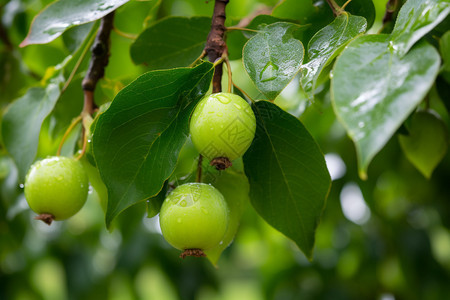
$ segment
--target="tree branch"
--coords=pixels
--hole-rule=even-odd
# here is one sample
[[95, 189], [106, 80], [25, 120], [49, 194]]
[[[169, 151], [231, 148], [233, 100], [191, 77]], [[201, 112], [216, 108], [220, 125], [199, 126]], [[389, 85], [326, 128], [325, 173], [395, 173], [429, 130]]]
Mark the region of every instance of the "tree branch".
[[95, 109], [94, 96], [93, 96], [97, 83], [104, 75], [104, 71], [109, 62], [110, 34], [113, 27], [114, 11], [101, 19], [101, 24], [92, 48], [91, 49], [92, 55], [89, 67], [86, 75], [82, 82], [82, 86], [84, 93], [84, 105], [83, 112], [89, 113], [91, 115]]
[[[210, 62], [214, 62], [218, 59], [222, 57], [227, 48], [224, 39], [224, 35], [226, 30], [225, 23], [226, 16], [225, 11], [226, 6], [230, 0], [216, 0], [212, 19], [211, 29], [207, 39], [205, 50], [208, 56]], [[221, 82], [223, 70], [223, 63], [219, 63], [215, 68], [213, 79], [213, 93], [221, 92], [222, 88], [221, 86]]]
[[392, 21], [394, 13], [395, 13], [398, 4], [398, 0], [389, 0], [386, 5], [386, 11], [382, 21], [383, 23], [383, 25], [391, 21]]

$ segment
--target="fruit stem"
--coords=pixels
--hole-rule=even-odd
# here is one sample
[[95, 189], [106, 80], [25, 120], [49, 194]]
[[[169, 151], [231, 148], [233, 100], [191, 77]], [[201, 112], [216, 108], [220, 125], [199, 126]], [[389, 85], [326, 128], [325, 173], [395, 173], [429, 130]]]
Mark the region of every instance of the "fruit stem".
[[239, 87], [233, 82], [233, 86], [237, 89], [243, 94], [254, 104], [256, 103], [255, 100], [252, 99], [244, 90]]
[[113, 27], [113, 31], [120, 36], [121, 36], [128, 39], [132, 40], [136, 40], [138, 36], [139, 35], [127, 33], [120, 30], [115, 27]]
[[188, 66], [191, 67], [193, 67], [202, 59], [206, 56], [206, 52], [207, 51], [203, 50], [199, 57], [192, 63]]
[[43, 221], [45, 223], [50, 226], [54, 220], [54, 216], [51, 214], [44, 213], [35, 217], [34, 219]]
[[198, 159], [197, 171], [196, 178], [196, 182], [201, 183], [202, 181], [202, 165], [203, 157], [200, 153]]
[[57, 151], [57, 156], [60, 156], [62, 148], [63, 145], [65, 141], [70, 133], [74, 128], [81, 120], [82, 118], [80, 114], [77, 118], [75, 118], [65, 132], [62, 138]]
[[227, 55], [225, 58], [225, 62], [227, 67], [228, 77], [228, 87], [227, 92], [230, 93], [231, 93], [232, 89], [232, 75], [231, 66]]
[[200, 249], [186, 249], [180, 254], [180, 258], [184, 259], [184, 258], [188, 256], [201, 257], [206, 257], [206, 254]]
[[217, 171], [218, 170], [224, 170], [232, 166], [232, 162], [226, 157], [218, 157], [211, 160], [210, 165], [215, 167]]

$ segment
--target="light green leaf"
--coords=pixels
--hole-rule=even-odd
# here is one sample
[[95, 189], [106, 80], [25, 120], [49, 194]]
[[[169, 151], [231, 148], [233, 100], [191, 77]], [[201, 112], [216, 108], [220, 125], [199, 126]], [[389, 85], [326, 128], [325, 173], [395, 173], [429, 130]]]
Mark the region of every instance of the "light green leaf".
[[25, 95], [18, 99], [11, 105], [3, 116], [2, 125], [2, 135], [5, 146], [9, 153], [13, 158], [19, 170], [19, 180], [23, 181], [28, 169], [33, 162], [36, 156], [40, 132], [43, 121], [51, 112], [60, 96], [61, 90], [61, 85], [64, 81], [61, 70], [56, 73], [45, 88], [38, 87], [29, 89]]
[[32, 44], [45, 44], [55, 39], [68, 29], [75, 26], [91, 22], [100, 19], [130, 0], [105, 0], [101, 1], [91, 0], [76, 1], [70, 0], [60, 0], [54, 2], [48, 6], [35, 17], [31, 25], [30, 31], [25, 39], [20, 45], [22, 47]]
[[259, 101], [253, 107], [257, 120], [257, 128], [254, 141], [244, 156], [245, 171], [250, 183], [250, 197], [252, 205], [261, 216], [272, 226], [294, 241], [308, 258], [312, 260], [315, 237], [315, 232], [320, 220], [331, 184], [331, 180], [326, 166], [324, 157], [316, 142], [299, 120], [281, 109], [274, 104], [266, 101]]
[[357, 36], [365, 32], [367, 26], [367, 22], [363, 17], [353, 16], [347, 13], [343, 13], [334, 20], [333, 22], [316, 33], [310, 41], [308, 45], [308, 62], [302, 65], [302, 76], [300, 80], [303, 89], [310, 100], [314, 100], [314, 93], [317, 81], [321, 72], [340, 52], [347, 43]]
[[228, 205], [230, 217], [227, 230], [223, 239], [220, 245], [212, 249], [205, 251], [208, 259], [213, 265], [217, 265], [219, 259], [222, 253], [230, 244], [233, 240], [239, 226], [242, 215], [249, 202], [249, 183], [247, 178], [244, 173], [231, 169], [227, 169], [227, 170], [219, 173], [212, 178], [206, 178], [205, 182], [210, 183], [220, 191], [224, 197]]
[[446, 125], [434, 111], [419, 111], [413, 115], [409, 131], [409, 135], [400, 135], [399, 138], [400, 144], [407, 158], [425, 177], [430, 178], [432, 173], [435, 168], [443, 158], [447, 152], [448, 144], [448, 131]]
[[207, 61], [194, 68], [182, 68], [170, 70], [152, 71], [141, 76], [119, 92], [106, 112], [100, 115], [96, 123], [93, 135], [93, 151], [96, 162], [103, 180], [108, 189], [108, 203], [106, 217], [106, 226], [110, 226], [112, 220], [125, 209], [158, 194], [162, 188], [164, 183], [174, 171], [177, 161], [179, 151], [185, 142], [189, 132], [188, 125], [190, 114], [197, 103], [209, 88], [213, 72], [213, 65]]
[[156, 23], [142, 32], [136, 40], [131, 46], [130, 53], [133, 60], [136, 64], [140, 64], [145, 63], [152, 69], [172, 68], [189, 66], [203, 51], [211, 25], [211, 19], [207, 17], [194, 17], [190, 18], [182, 17], [168, 17]]
[[345, 127], [349, 135], [355, 143], [358, 156], [359, 173], [362, 178], [366, 178], [366, 171], [371, 160], [384, 146], [400, 126], [422, 100], [432, 85], [439, 71], [440, 57], [436, 50], [428, 44], [422, 43], [416, 46], [404, 57], [399, 57], [389, 46], [389, 35], [369, 35], [359, 37], [350, 43], [337, 60], [334, 67], [331, 83], [331, 96], [335, 112], [338, 118]]
[[401, 56], [405, 55], [416, 42], [435, 27], [442, 21], [443, 21], [450, 12], [450, 0], [408, 0], [402, 7], [398, 15], [395, 26], [392, 32], [391, 43], [391, 47]]
[[268, 99], [275, 99], [278, 94], [284, 89], [299, 71], [303, 60], [304, 50], [301, 41], [297, 39], [296, 35], [301, 27], [291, 23], [279, 22], [267, 26], [247, 42], [243, 50], [243, 61], [245, 69], [256, 86]]

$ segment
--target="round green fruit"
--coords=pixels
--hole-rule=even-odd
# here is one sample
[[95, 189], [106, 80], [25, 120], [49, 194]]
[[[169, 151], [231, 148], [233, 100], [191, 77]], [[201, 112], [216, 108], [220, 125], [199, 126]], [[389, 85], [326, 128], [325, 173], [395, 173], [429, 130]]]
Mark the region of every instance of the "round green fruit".
[[200, 183], [188, 183], [179, 186], [170, 193], [161, 206], [160, 215], [160, 224], [162, 233], [167, 242], [177, 249], [185, 250], [185, 255], [204, 256], [202, 251], [218, 246], [225, 234], [228, 224], [229, 214], [227, 204], [222, 194], [211, 185]]
[[190, 122], [190, 132], [193, 143], [198, 151], [206, 158], [213, 161], [218, 158], [224, 158], [230, 162], [235, 159], [242, 156], [249, 147], [254, 137], [256, 128], [256, 121], [255, 116], [249, 104], [239, 96], [231, 93], [216, 93], [203, 98], [196, 107], [192, 115]]
[[26, 177], [24, 189], [26, 199], [31, 209], [40, 215], [36, 218], [42, 220], [50, 225], [53, 220], [64, 220], [76, 214], [83, 206], [87, 198], [89, 185], [88, 178], [80, 162], [71, 158], [57, 156], [59, 157], [49, 157], [32, 165]]

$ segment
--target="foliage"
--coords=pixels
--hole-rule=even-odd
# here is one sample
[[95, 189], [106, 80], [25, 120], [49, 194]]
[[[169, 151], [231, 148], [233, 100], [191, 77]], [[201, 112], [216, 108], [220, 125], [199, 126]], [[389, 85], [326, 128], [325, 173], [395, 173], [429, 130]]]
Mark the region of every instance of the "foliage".
[[[219, 172], [201, 160], [189, 137], [189, 119], [197, 103], [211, 92], [211, 83], [220, 61], [208, 62], [203, 52], [210, 32], [214, 1], [178, 0], [118, 1], [14, 0], [0, 3], [0, 272], [0, 299], [131, 299], [135, 298], [178, 299], [351, 299], [372, 298], [443, 299], [450, 291], [446, 284], [450, 279], [450, 214], [448, 184], [450, 161], [448, 151], [450, 120], [449, 0], [395, 1], [394, 10], [386, 12], [386, 0], [319, 1], [275, 0], [231, 0], [226, 7], [226, 53], [222, 89], [242, 96], [251, 104], [256, 117], [256, 135], [248, 151], [228, 169]], [[161, 236], [157, 218], [162, 201], [174, 187], [197, 179], [215, 186], [224, 196], [230, 208], [230, 225], [220, 246], [207, 251], [208, 260], [189, 258], [181, 261]], [[91, 184], [86, 206], [73, 218], [47, 226], [35, 221], [22, 193], [25, 174], [34, 161], [59, 154], [80, 157]], [[114, 23], [110, 38], [110, 58], [103, 77], [92, 92], [97, 110], [91, 115], [86, 109], [85, 77], [93, 67], [89, 50], [98, 51], [97, 33], [102, 31], [101, 19], [114, 11]], [[393, 17], [383, 21], [385, 13]]]

